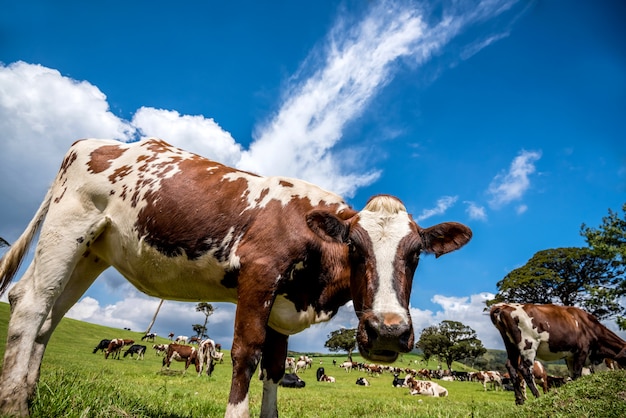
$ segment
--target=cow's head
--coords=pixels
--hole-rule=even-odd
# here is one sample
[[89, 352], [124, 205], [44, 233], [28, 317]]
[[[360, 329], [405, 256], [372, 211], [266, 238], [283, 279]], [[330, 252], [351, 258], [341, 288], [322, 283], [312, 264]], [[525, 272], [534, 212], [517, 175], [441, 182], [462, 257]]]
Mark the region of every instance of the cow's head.
[[399, 352], [408, 352], [413, 349], [414, 341], [413, 327], [409, 311], [409, 303], [413, 277], [421, 252], [433, 253], [438, 257], [461, 247], [471, 239], [472, 233], [469, 228], [459, 223], [447, 222], [424, 229], [417, 225], [399, 200], [394, 197], [382, 195], [373, 197], [363, 210], [346, 219], [342, 219], [329, 212], [316, 210], [309, 213], [307, 219], [309, 227], [323, 239], [345, 243], [349, 248], [351, 279], [351, 292], [355, 310], [359, 320], [357, 343], [361, 354], [370, 361], [391, 362], [397, 358]]

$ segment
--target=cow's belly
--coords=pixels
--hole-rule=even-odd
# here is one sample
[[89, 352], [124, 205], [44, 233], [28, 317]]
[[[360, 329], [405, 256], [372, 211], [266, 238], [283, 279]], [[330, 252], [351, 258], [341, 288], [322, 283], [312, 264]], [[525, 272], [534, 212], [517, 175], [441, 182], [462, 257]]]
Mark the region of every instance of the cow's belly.
[[316, 312], [314, 308], [310, 306], [304, 311], [298, 311], [293, 303], [282, 296], [278, 296], [274, 302], [269, 320], [269, 326], [276, 331], [285, 335], [292, 335], [300, 332], [309, 327], [313, 324], [330, 320], [332, 317], [332, 312]]
[[101, 243], [97, 243], [91, 249], [104, 259], [140, 291], [151, 296], [166, 299], [195, 302], [200, 301], [223, 302], [237, 302], [237, 289], [224, 286], [223, 282], [226, 266], [220, 264], [210, 255], [193, 260], [189, 260], [186, 256], [168, 257], [148, 246], [139, 242], [131, 251], [127, 246], [122, 252]]
[[536, 353], [536, 357], [542, 360], [547, 361], [553, 361], [562, 359], [567, 357], [572, 354], [568, 351], [560, 352], [554, 352], [550, 351], [548, 343], [541, 343], [538, 347]]

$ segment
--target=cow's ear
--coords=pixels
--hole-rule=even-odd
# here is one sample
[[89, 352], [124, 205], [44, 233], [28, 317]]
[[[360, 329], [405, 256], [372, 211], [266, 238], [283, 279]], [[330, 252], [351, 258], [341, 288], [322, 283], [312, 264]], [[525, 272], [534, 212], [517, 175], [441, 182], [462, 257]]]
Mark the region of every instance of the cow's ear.
[[442, 255], [458, 249], [467, 243], [472, 237], [472, 232], [470, 228], [462, 224], [454, 222], [446, 222], [424, 229], [421, 233], [424, 244], [424, 250], [428, 252], [434, 253], [437, 258]]
[[343, 221], [331, 212], [320, 210], [313, 210], [306, 215], [307, 224], [312, 231], [321, 238], [326, 241], [343, 243], [347, 242], [349, 233], [349, 224], [345, 221]]

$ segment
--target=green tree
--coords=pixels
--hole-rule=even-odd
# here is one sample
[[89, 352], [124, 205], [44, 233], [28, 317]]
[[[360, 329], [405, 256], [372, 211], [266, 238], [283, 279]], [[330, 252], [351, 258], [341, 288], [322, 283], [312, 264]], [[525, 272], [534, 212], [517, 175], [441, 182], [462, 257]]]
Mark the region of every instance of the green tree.
[[348, 353], [348, 357], [352, 362], [352, 353], [356, 347], [356, 328], [352, 329], [341, 328], [341, 329], [333, 331], [328, 337], [328, 339], [323, 346], [334, 352], [341, 351], [345, 351]]
[[523, 266], [512, 271], [497, 283], [498, 292], [494, 298], [487, 302], [488, 306], [498, 302], [536, 303], [540, 304], [553, 303], [569, 306], [579, 306], [601, 319], [614, 316], [623, 310], [615, 296], [622, 283], [622, 270], [615, 267], [615, 263], [589, 248], [579, 248], [575, 247], [543, 250], [538, 252]]
[[197, 337], [201, 338], [206, 337], [206, 333], [207, 329], [206, 326], [204, 326], [200, 324], [193, 324], [192, 327], [193, 331], [195, 332]]
[[205, 316], [204, 324], [200, 327], [202, 327], [201, 333], [197, 331], [194, 324], [194, 331], [198, 333], [198, 337], [206, 336], [208, 319], [215, 311], [215, 309], [212, 304], [205, 302], [201, 302], [196, 305], [196, 312], [202, 312]]
[[[603, 218], [598, 229], [589, 227], [584, 224], [581, 225], [581, 235], [585, 237], [588, 245], [597, 253], [604, 258], [612, 261], [612, 267], [617, 273], [622, 276], [620, 282], [615, 288], [603, 291], [608, 293], [606, 297], [614, 300], [626, 296], [626, 280], [624, 280], [624, 272], [626, 265], [626, 202], [622, 207], [622, 216], [610, 209], [607, 216]], [[621, 329], [626, 329], [626, 309], [622, 309], [617, 317], [616, 321]]]
[[472, 328], [456, 321], [443, 320], [439, 325], [426, 328], [423, 330], [415, 347], [419, 349], [424, 353], [425, 358], [429, 358], [436, 355], [447, 367], [450, 371], [453, 362], [465, 359], [474, 359], [484, 354], [486, 350]]

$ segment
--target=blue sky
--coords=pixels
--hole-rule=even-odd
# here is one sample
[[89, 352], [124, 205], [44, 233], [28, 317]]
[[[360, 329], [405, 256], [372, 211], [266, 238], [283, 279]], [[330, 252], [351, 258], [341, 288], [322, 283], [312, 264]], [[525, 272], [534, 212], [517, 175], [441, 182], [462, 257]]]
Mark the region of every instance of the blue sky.
[[[375, 193], [398, 195], [422, 227], [453, 219], [471, 226], [475, 237], [463, 250], [440, 258], [422, 257], [410, 299], [416, 331], [449, 318], [473, 327], [488, 348], [502, 348], [501, 339], [482, 310], [485, 298], [497, 291], [496, 283], [542, 249], [586, 245], [579, 232], [582, 223], [597, 227], [610, 208], [618, 211], [626, 200], [626, 38], [623, 24], [626, 8], [622, 1], [577, 2], [565, 1], [470, 0], [426, 2], [417, 1], [221, 2], [107, 1], [54, 3], [30, 0], [2, 3], [0, 33], [0, 235], [12, 243], [24, 229], [45, 194], [69, 145], [81, 137], [107, 137], [127, 141], [152, 136], [231, 165], [267, 175], [277, 174], [303, 178], [343, 195], [358, 210]], [[68, 315], [83, 320], [143, 331], [159, 302], [142, 295], [111, 269], [103, 274]], [[159, 333], [192, 334], [191, 325], [203, 321], [192, 304], [165, 302], [154, 329]], [[330, 331], [357, 323], [350, 304], [332, 321], [290, 338], [290, 349], [320, 352]], [[232, 339], [233, 305], [220, 304], [209, 322], [209, 334], [228, 348]]]

